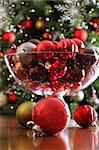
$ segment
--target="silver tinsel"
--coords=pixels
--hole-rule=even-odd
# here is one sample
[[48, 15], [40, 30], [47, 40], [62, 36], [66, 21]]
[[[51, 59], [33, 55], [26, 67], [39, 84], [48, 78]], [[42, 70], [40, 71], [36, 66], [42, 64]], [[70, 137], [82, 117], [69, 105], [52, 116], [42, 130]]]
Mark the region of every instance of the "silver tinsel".
[[85, 0], [81, 1], [77, 0], [73, 0], [69, 1], [70, 0], [64, 0], [64, 3], [62, 4], [58, 4], [54, 6], [60, 13], [62, 13], [61, 17], [60, 15], [60, 20], [63, 22], [69, 20], [71, 24], [76, 22], [77, 18], [79, 14], [85, 14], [86, 13], [85, 9], [86, 5], [87, 5], [92, 1], [88, 0]]
[[9, 7], [10, 7], [11, 4], [18, 1], [19, 0], [0, 0], [0, 28], [1, 30], [5, 21], [5, 19], [8, 15], [8, 11], [9, 13], [11, 11]]
[[0, 30], [2, 28], [3, 24], [3, 18], [7, 15], [6, 10], [1, 4], [0, 6]]

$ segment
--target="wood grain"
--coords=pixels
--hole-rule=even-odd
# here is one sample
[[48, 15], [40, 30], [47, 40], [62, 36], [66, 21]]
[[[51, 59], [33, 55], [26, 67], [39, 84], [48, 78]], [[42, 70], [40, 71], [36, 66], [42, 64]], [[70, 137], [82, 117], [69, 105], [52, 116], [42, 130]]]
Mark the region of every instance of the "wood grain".
[[[33, 131], [22, 128], [17, 122], [16, 118], [11, 116], [0, 116], [0, 150], [99, 150], [99, 133], [98, 129], [96, 130], [95, 130], [91, 128], [84, 129], [78, 128], [67, 128], [58, 135], [56, 136], [37, 137], [35, 140], [32, 137], [32, 132]], [[99, 125], [99, 122], [98, 123]]]

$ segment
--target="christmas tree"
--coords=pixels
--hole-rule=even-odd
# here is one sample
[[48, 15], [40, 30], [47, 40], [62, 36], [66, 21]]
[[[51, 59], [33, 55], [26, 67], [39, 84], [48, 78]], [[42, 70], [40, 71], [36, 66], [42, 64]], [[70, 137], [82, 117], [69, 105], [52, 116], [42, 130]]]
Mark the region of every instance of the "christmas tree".
[[[99, 42], [99, 21], [98, 12], [99, 4], [98, 0], [70, 0], [72, 1], [64, 0], [43, 0], [45, 1], [37, 0], [5, 0], [7, 1], [1, 0], [0, 3], [0, 102], [0, 114], [15, 114], [16, 110], [20, 103], [27, 101], [33, 101], [37, 102], [42, 96], [39, 96], [33, 93], [21, 86], [16, 83], [12, 76], [9, 72], [6, 66], [4, 59], [4, 55], [7, 53], [14, 53], [19, 45], [28, 41], [32, 42], [36, 44], [40, 41], [45, 40], [55, 41], [59, 41], [60, 39], [77, 37], [83, 41], [86, 47], [95, 47], [98, 52]], [[98, 101], [99, 93], [99, 79], [98, 79], [86, 89], [74, 95], [66, 97], [65, 99], [72, 111], [78, 105], [85, 104], [89, 104], [93, 106], [98, 112], [99, 106], [99, 99]], [[81, 29], [81, 33], [79, 37], [78, 35], [79, 31], [76, 30]]]

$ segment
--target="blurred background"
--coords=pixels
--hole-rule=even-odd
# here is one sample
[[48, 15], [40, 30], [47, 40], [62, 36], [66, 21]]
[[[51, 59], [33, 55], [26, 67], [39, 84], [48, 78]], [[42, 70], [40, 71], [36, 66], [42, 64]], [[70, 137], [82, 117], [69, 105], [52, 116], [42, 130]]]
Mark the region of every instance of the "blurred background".
[[[80, 38], [82, 38], [82, 36], [86, 36], [86, 32], [88, 35], [88, 39], [83, 39], [86, 47], [90, 47], [95, 46], [98, 50], [99, 46], [99, 0], [70, 0], [72, 1], [64, 0], [9, 0], [1, 0], [0, 3], [0, 114], [9, 115], [15, 115], [16, 109], [22, 102], [27, 101], [32, 101], [37, 102], [41, 97], [29, 91], [15, 82], [12, 76], [9, 72], [4, 61], [4, 54], [9, 53], [15, 52], [17, 47], [21, 44], [30, 41], [37, 43], [38, 41], [45, 40], [58, 41], [63, 38], [70, 38], [75, 37], [75, 32], [79, 26], [82, 30], [82, 34]], [[70, 108], [71, 112], [72, 112], [80, 105], [88, 104], [94, 107], [99, 115], [99, 78], [86, 89], [75, 94], [71, 96], [66, 96], [64, 97]]]

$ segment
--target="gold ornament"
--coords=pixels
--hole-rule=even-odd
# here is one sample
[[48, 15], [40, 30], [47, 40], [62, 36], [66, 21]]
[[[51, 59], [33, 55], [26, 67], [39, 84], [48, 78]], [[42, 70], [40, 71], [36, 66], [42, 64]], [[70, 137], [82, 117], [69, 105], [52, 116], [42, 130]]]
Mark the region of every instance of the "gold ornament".
[[45, 27], [45, 22], [41, 19], [42, 20], [37, 20], [35, 24], [35, 28], [38, 30], [43, 30]]
[[21, 104], [19, 106], [16, 111], [16, 115], [17, 121], [20, 123], [18, 124], [22, 124], [21, 125], [26, 127], [27, 122], [32, 120], [32, 111], [34, 108], [36, 104], [35, 102], [27, 101], [25, 102], [24, 102]]
[[0, 92], [0, 108], [1, 108], [5, 105], [7, 104], [7, 96], [2, 92]]

